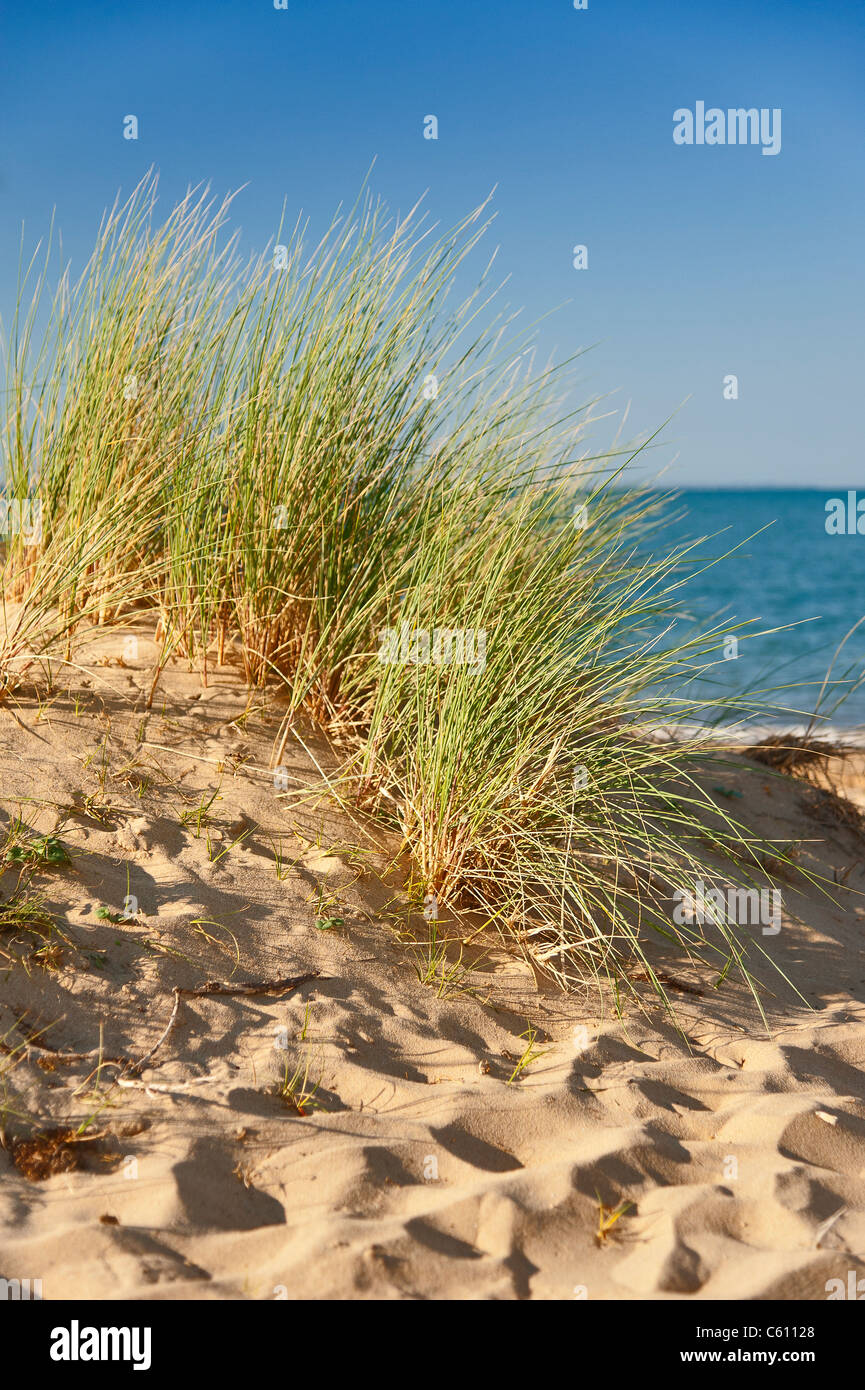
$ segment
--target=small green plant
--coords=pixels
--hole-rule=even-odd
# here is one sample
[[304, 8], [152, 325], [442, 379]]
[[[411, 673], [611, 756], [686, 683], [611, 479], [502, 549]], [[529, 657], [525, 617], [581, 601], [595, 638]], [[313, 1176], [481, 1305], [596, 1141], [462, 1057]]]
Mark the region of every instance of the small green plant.
[[100, 920], [110, 922], [113, 924], [125, 924], [129, 919], [125, 915], [116, 912], [105, 906], [102, 906], [96, 910], [95, 916]]
[[293, 1071], [289, 1071], [289, 1062], [285, 1061], [282, 1079], [277, 1088], [278, 1093], [289, 1108], [301, 1116], [306, 1116], [310, 1108], [320, 1108], [320, 1103], [314, 1099], [321, 1084], [320, 1080], [310, 1085], [309, 1079], [310, 1061], [308, 1056], [305, 1060], [299, 1059]]
[[218, 786], [208, 798], [204, 793], [196, 806], [187, 808], [182, 811], [179, 818], [182, 825], [194, 828], [195, 838], [199, 838], [203, 829], [213, 824], [213, 819], [209, 813], [216, 800], [220, 798], [220, 790]]
[[115, 780], [128, 787], [141, 799], [144, 793], [150, 789], [152, 778], [142, 769], [142, 765], [139, 760], [134, 759], [122, 767], [115, 775]]
[[104, 1064], [104, 1024], [99, 1024], [99, 1042], [96, 1067], [74, 1093], [77, 1098], [84, 1098], [96, 1103], [96, 1109], [81, 1123], [76, 1131], [76, 1137], [80, 1137], [93, 1126], [97, 1117], [106, 1106], [117, 1104], [113, 1083], [109, 1078], [107, 1088], [103, 1086], [102, 1075]]
[[519, 1058], [506, 1084], [512, 1084], [520, 1077], [530, 1065], [544, 1055], [545, 1051], [535, 1049], [534, 1044], [537, 1037], [537, 1031], [530, 1024], [526, 1031], [519, 1036], [527, 1040], [527, 1045], [523, 1053]]
[[90, 820], [100, 825], [105, 825], [110, 823], [113, 817], [112, 807], [106, 803], [102, 794], [86, 794], [77, 790], [73, 795], [72, 801], [61, 808], [68, 814]]
[[327, 893], [320, 885], [317, 890], [317, 899], [315, 925], [320, 930], [325, 931], [344, 926], [344, 917], [333, 913], [332, 909], [339, 906], [339, 901], [337, 895], [332, 893]]
[[[114, 924], [124, 924], [137, 922], [136, 912], [126, 910], [122, 913], [118, 913], [104, 905], [97, 909], [95, 915], [99, 920], [108, 921]], [[131, 894], [130, 885], [131, 880], [129, 863], [126, 867], [126, 894], [125, 903], [132, 907], [137, 908], [137, 899]]]
[[11, 931], [28, 930], [44, 939], [51, 936], [57, 929], [55, 918], [43, 907], [44, 899], [39, 895], [29, 895], [18, 889], [5, 902], [0, 903], [0, 933]]
[[[11, 964], [20, 964], [29, 972], [30, 963], [46, 970], [59, 969], [61, 962], [61, 947], [76, 949], [75, 944], [67, 933], [61, 930], [54, 916], [46, 910], [42, 896], [26, 893], [19, 887], [6, 902], [0, 904], [0, 957]], [[15, 948], [22, 944], [29, 948], [23, 954]]]
[[[227, 927], [220, 923], [208, 918], [200, 918], [190, 922], [189, 926], [192, 932], [200, 936], [211, 945], [221, 951], [233, 956], [236, 967], [240, 962], [240, 947], [236, 935]], [[225, 934], [230, 940], [230, 946], [206, 929], [212, 927]]]
[[450, 994], [466, 991], [468, 971], [463, 964], [463, 951], [461, 945], [458, 960], [448, 964], [448, 943], [444, 936], [440, 936], [436, 922], [430, 922], [428, 938], [425, 943], [414, 942], [411, 947], [415, 971], [421, 984], [435, 988], [437, 997], [444, 998]]
[[599, 1211], [598, 1218], [598, 1226], [595, 1238], [598, 1245], [603, 1247], [616, 1224], [631, 1208], [633, 1204], [627, 1201], [622, 1201], [615, 1207], [607, 1207], [599, 1197], [598, 1200]]
[[288, 861], [287, 867], [283, 851], [283, 843], [281, 839], [277, 842], [270, 836], [271, 846], [273, 851], [276, 875], [277, 881], [281, 882], [289, 878], [292, 870], [295, 866], [297, 861]]
[[214, 844], [208, 830], [206, 834], [207, 851], [209, 861], [213, 864], [217, 863], [239, 844], [246, 840], [253, 831], [250, 829], [244, 829], [229, 843], [224, 846], [219, 851], [215, 851]]
[[100, 795], [104, 797], [106, 780], [109, 772], [109, 733], [106, 732], [97, 750], [85, 756], [82, 761], [82, 766], [86, 769], [94, 762], [98, 752], [99, 758], [97, 777], [99, 783]]
[[64, 844], [55, 834], [33, 836], [25, 840], [16, 840], [7, 847], [5, 856], [6, 862], [22, 866], [38, 867], [67, 865], [70, 861], [70, 857]]

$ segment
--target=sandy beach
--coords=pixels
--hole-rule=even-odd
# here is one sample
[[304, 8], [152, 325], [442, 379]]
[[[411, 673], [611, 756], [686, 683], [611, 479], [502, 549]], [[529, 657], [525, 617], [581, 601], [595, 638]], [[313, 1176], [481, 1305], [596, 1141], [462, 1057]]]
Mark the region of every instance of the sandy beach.
[[677, 1011], [680, 1033], [646, 993], [646, 1013], [627, 1003], [623, 1019], [597, 989], [566, 996], [495, 944], [470, 950], [450, 990], [422, 984], [424, 917], [409, 906], [397, 839], [317, 793], [330, 751], [313, 733], [288, 742], [280, 786], [269, 766], [281, 708], [261, 692], [251, 702], [236, 669], [211, 672], [206, 689], [181, 661], [168, 666], [149, 712], [143, 708], [156, 649], [142, 628], [133, 660], [116, 632], [89, 649], [75, 675], [38, 700], [23, 692], [0, 712], [0, 804], [8, 842], [62, 846], [34, 871], [28, 890], [46, 916], [8, 920], [20, 862], [7, 854], [0, 892], [1, 1008], [4, 1148], [0, 1152], [0, 1277], [41, 1281], [43, 1299], [360, 1299], [825, 1300], [828, 1280], [865, 1275], [865, 960], [862, 948], [863, 836], [854, 805], [865, 806], [865, 757], [853, 752], [831, 766], [848, 802], [800, 778], [778, 775], [744, 756], [717, 793], [762, 835], [795, 843], [799, 863], [829, 880], [830, 888], [785, 887], [783, 929], [758, 941], [800, 993], [764, 967], [766, 1028], [743, 983], [716, 980], [672, 950], [651, 949]]
[[108, 1365], [238, 1383], [295, 1369], [296, 1315], [363, 1319], [360, 1335], [322, 1338], [329, 1366], [357, 1365], [377, 1303], [445, 1305], [575, 1303], [574, 1333], [625, 1380], [721, 1364], [809, 1365], [823, 1383], [849, 1371], [842, 1302], [865, 1301], [865, 497], [861, 447], [862, 267], [863, 6], [460, 2], [456, 4], [83, 4], [6, 7], [0, 209], [0, 1306], [39, 1378]]

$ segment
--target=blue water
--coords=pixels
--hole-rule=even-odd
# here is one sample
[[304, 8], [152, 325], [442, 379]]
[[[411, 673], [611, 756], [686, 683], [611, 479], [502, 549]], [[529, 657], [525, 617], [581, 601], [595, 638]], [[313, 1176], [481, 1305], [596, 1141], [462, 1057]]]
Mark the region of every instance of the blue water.
[[[792, 727], [806, 723], [836, 648], [865, 611], [865, 535], [828, 535], [826, 504], [829, 497], [848, 497], [844, 489], [819, 490], [723, 490], [681, 492], [673, 510], [687, 514], [664, 533], [682, 539], [715, 536], [698, 548], [702, 557], [721, 556], [739, 546], [735, 552], [693, 579], [682, 592], [681, 604], [696, 626], [703, 630], [719, 622], [753, 622], [739, 634], [738, 658], [713, 665], [704, 692], [758, 689], [775, 710], [758, 722]], [[857, 729], [865, 734], [865, 682], [856, 690], [855, 682], [865, 669], [865, 624], [848, 640], [832, 672], [833, 685], [819, 707], [827, 721], [820, 732]], [[677, 624], [676, 639], [687, 629], [687, 617]], [[833, 710], [845, 690], [848, 698]]]

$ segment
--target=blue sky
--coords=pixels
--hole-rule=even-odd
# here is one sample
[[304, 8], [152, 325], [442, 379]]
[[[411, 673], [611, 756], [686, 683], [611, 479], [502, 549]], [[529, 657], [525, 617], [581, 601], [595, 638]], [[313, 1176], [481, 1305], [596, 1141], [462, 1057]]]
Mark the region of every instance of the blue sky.
[[[434, 220], [450, 226], [497, 185], [490, 245], [498, 244], [507, 300], [533, 321], [561, 306], [540, 328], [541, 348], [560, 357], [598, 343], [581, 365], [586, 394], [612, 393], [609, 409], [632, 405], [626, 435], [653, 430], [682, 405], [651, 460], [653, 469], [679, 455], [667, 479], [682, 485], [854, 486], [864, 482], [860, 459], [865, 183], [865, 7], [857, 0], [820, 4], [794, 0], [591, 0], [583, 12], [569, 0], [292, 0], [279, 12], [270, 0], [83, 0], [7, 8], [0, 32], [0, 75], [4, 94], [0, 148], [0, 311], [8, 317], [22, 221], [28, 241], [43, 233], [55, 206], [67, 256], [81, 264], [105, 206], [155, 164], [166, 201], [202, 180], [220, 193], [247, 184], [234, 206], [247, 246], [260, 246], [273, 235], [284, 200], [322, 226], [340, 200], [351, 201], [374, 158], [372, 187], [396, 209], [406, 210], [424, 191]], [[773, 158], [750, 146], [684, 147], [673, 144], [673, 111], [702, 101], [708, 106], [782, 108], [782, 150]], [[139, 116], [139, 140], [122, 139], [123, 116]], [[572, 247], [587, 244], [589, 269], [573, 269]], [[738, 376], [739, 400], [723, 400], [723, 378]], [[423, 139], [423, 117], [438, 117], [439, 140]]]

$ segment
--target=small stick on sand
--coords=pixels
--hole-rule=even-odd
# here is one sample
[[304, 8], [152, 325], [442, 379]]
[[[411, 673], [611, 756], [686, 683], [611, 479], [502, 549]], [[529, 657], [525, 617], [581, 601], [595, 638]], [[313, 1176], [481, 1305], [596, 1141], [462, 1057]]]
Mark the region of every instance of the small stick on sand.
[[321, 972], [317, 971], [294, 977], [285, 977], [236, 985], [213, 981], [207, 982], [201, 986], [194, 988], [175, 987], [175, 993], [191, 996], [205, 996], [210, 994], [237, 995], [243, 996], [265, 994], [279, 995], [289, 992], [303, 984], [319, 977]]
[[291, 991], [303, 984], [319, 977], [319, 971], [292, 977], [285, 977], [236, 985], [211, 980], [196, 988], [173, 987], [174, 1005], [166, 1027], [153, 1047], [141, 1058], [127, 1067], [123, 1073], [138, 1072], [155, 1054], [170, 1034], [176, 1022], [181, 996], [194, 997], [204, 997], [215, 994], [231, 996], [282, 995]]

